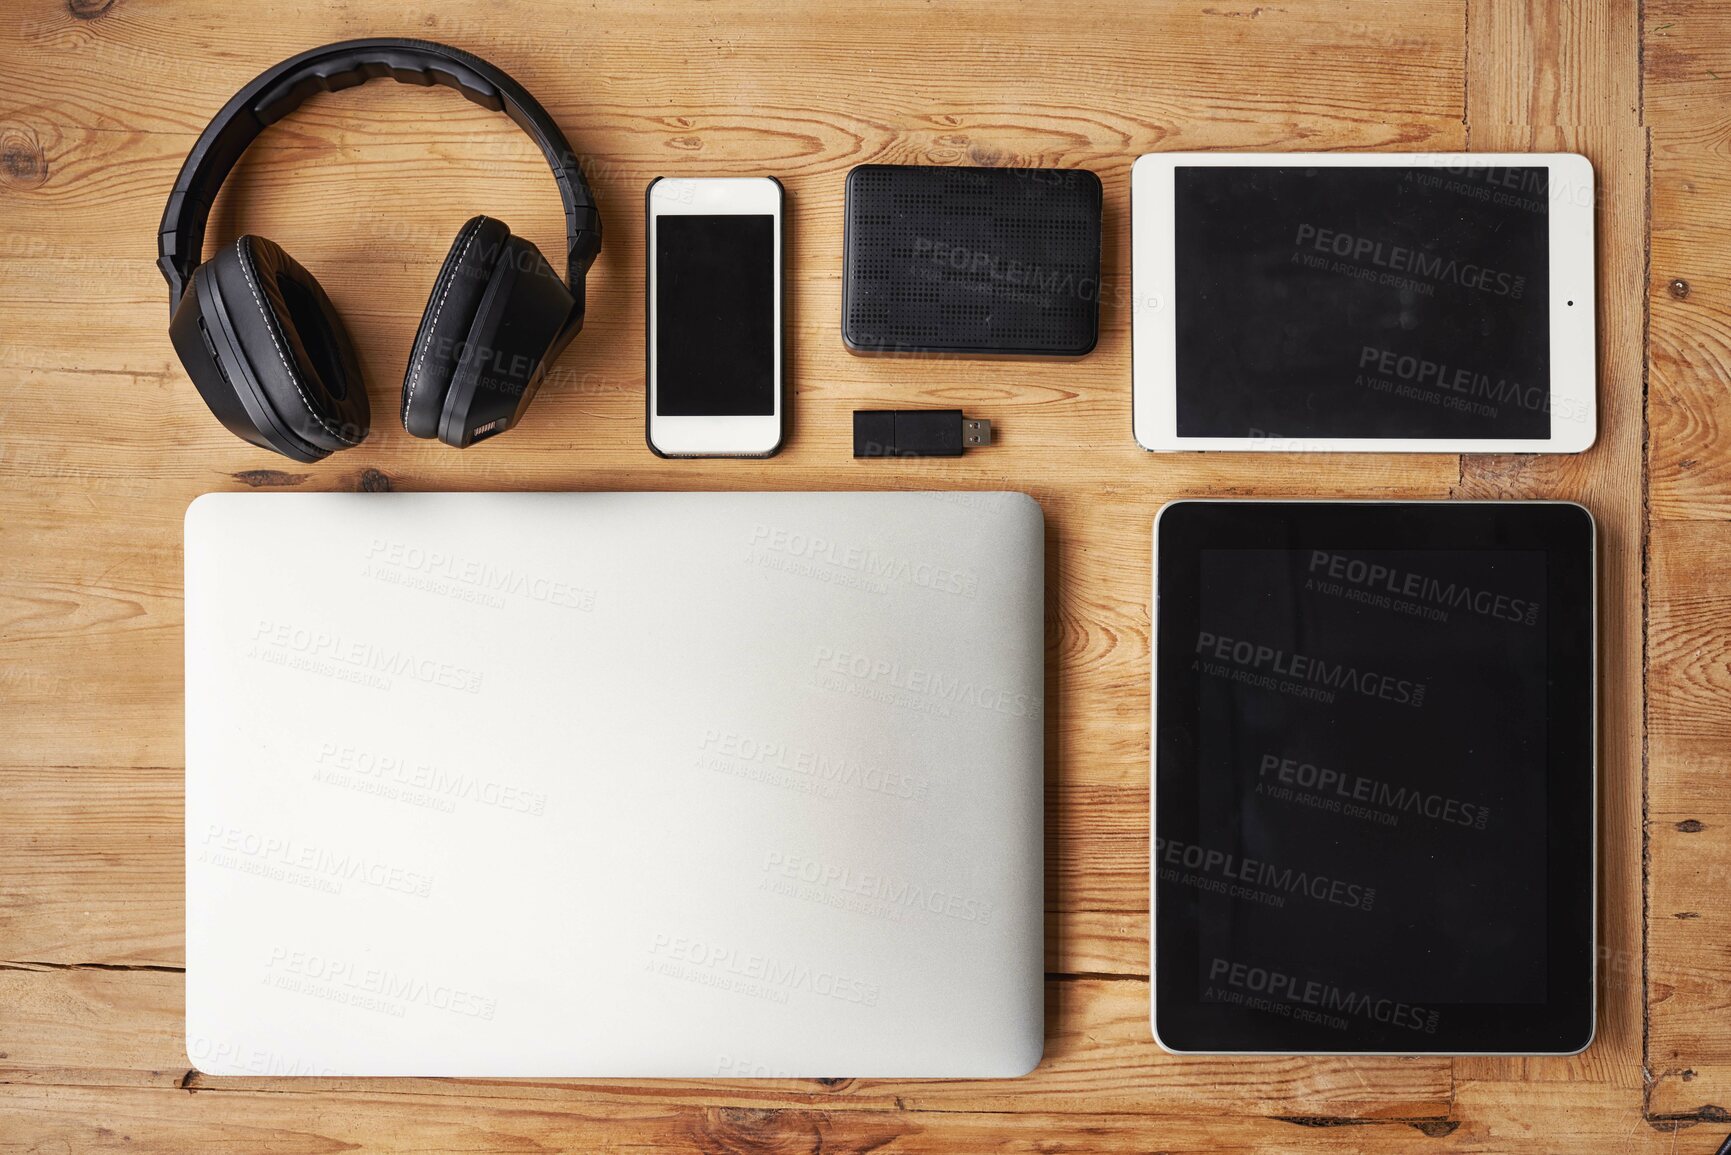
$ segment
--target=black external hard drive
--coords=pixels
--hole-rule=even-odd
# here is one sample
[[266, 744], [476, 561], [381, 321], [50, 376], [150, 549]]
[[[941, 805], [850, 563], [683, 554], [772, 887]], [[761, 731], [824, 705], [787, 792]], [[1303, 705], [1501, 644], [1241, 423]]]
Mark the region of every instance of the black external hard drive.
[[1100, 284], [1101, 182], [1093, 172], [1079, 169], [1025, 169], [871, 164], [852, 168], [847, 179], [842, 332], [853, 352], [1076, 357], [1090, 352], [1097, 342]]

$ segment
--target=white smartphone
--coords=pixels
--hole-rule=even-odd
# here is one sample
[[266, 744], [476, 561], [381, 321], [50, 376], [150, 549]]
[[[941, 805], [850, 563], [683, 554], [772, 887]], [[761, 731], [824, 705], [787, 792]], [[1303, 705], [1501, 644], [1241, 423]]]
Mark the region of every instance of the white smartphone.
[[775, 178], [661, 178], [652, 181], [647, 191], [646, 438], [651, 451], [665, 457], [740, 456], [763, 457], [777, 453], [783, 439], [786, 407], [783, 350], [783, 188]]
[[1414, 153], [1166, 153], [1141, 156], [1132, 173], [1132, 354], [1134, 434], [1150, 450], [1578, 453], [1596, 439], [1594, 175], [1588, 159], [1575, 154]]

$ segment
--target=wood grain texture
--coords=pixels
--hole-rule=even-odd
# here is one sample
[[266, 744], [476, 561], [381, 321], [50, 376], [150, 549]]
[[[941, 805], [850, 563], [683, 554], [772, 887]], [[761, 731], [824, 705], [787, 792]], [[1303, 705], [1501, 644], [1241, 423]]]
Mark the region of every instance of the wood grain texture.
[[[0, 1151], [625, 1151], [1712, 1152], [1725, 1136], [1731, 1093], [1731, 806], [1726, 613], [1731, 505], [1728, 266], [1731, 26], [1710, 0], [1469, 0], [986, 4], [954, 0], [795, 7], [758, 0], [438, 3], [20, 0], [0, 15], [0, 805]], [[211, 1079], [189, 1072], [182, 1026], [181, 514], [196, 494], [226, 488], [374, 489], [1017, 488], [1047, 510], [1052, 722], [1048, 736], [1048, 1052], [1039, 1072], [1013, 1083], [854, 1081], [505, 1082], [270, 1078]], [[1574, 497], [1598, 516], [1604, 553], [1600, 1032], [1589, 1051], [1568, 1059], [1208, 1059], [1166, 1056], [1147, 1033], [1148, 526], [1163, 501], [1190, 496]], [[1129, 436], [1129, 165], [1140, 152], [1178, 148], [1463, 149], [1583, 150], [1599, 172], [1600, 444], [1579, 457], [1148, 456]], [[225, 97], [272, 61], [326, 40], [380, 33], [442, 38], [494, 59], [536, 91], [581, 150], [608, 224], [585, 333], [554, 369], [525, 427], [473, 454], [413, 442], [390, 418], [402, 363], [437, 263], [465, 217], [488, 211], [549, 252], [558, 250], [558, 208], [540, 158], [509, 124], [450, 93], [376, 84], [315, 99], [252, 148], [216, 205], [212, 245], [251, 231], [281, 240], [329, 289], [359, 345], [378, 424], [364, 448], [304, 467], [244, 446], [211, 421], [169, 349], [153, 240], [165, 192], [194, 137]], [[1055, 364], [853, 358], [839, 342], [842, 178], [864, 161], [1081, 165], [1100, 173], [1106, 190], [1102, 340], [1085, 361]], [[797, 389], [791, 445], [772, 462], [659, 461], [642, 445], [642, 187], [655, 175], [769, 172], [790, 191], [790, 372]], [[987, 412], [1002, 443], [956, 461], [858, 462], [847, 456], [853, 407], [944, 403]]]
[[1648, 1114], [1654, 1118], [1731, 1118], [1731, 787], [1731, 633], [1727, 629], [1727, 583], [1731, 576], [1731, 478], [1725, 435], [1731, 431], [1731, 280], [1726, 271], [1731, 258], [1731, 185], [1726, 164], [1731, 144], [1731, 27], [1721, 6], [1684, 0], [1658, 0], [1644, 7], [1645, 100], [1651, 135], [1648, 382], [1650, 496], [1649, 621], [1647, 644], [1648, 816]]

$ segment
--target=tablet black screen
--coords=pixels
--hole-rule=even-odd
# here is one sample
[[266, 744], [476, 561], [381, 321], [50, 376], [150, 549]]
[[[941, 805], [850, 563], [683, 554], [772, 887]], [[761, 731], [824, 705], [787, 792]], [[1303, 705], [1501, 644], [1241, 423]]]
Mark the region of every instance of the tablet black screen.
[[[1493, 1006], [1506, 1024], [1545, 1022], [1581, 1001], [1590, 964], [1590, 916], [1591, 680], [1590, 541], [1573, 506], [1191, 504], [1161, 537], [1155, 875], [1161, 993], [1192, 1013], [1171, 1018], [1192, 1049], [1387, 1050], [1546, 1050], [1537, 1036], [1500, 1042], [1481, 1022]], [[1538, 511], [1540, 525], [1523, 526], [1521, 510]]]
[[1252, 438], [1333, 438], [1544, 439], [1551, 433], [1549, 173], [1546, 167], [1180, 167], [1174, 172], [1177, 389], [1177, 431], [1180, 436]]

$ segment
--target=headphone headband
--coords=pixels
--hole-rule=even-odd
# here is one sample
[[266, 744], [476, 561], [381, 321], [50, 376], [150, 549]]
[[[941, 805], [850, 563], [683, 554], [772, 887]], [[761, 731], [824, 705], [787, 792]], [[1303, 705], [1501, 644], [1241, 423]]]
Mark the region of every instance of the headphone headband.
[[399, 38], [369, 38], [336, 43], [307, 51], [267, 69], [229, 100], [196, 142], [176, 179], [159, 228], [159, 267], [170, 287], [172, 312], [200, 260], [208, 216], [220, 186], [246, 149], [268, 125], [282, 119], [317, 91], [337, 91], [386, 75], [400, 82], [425, 86], [437, 83], [455, 89], [474, 104], [507, 114], [540, 148], [556, 178], [566, 220], [567, 263], [566, 282], [577, 301], [576, 321], [584, 309], [583, 276], [600, 249], [600, 220], [589, 186], [563, 133], [538, 101], [502, 70], [467, 52], [434, 42]]

